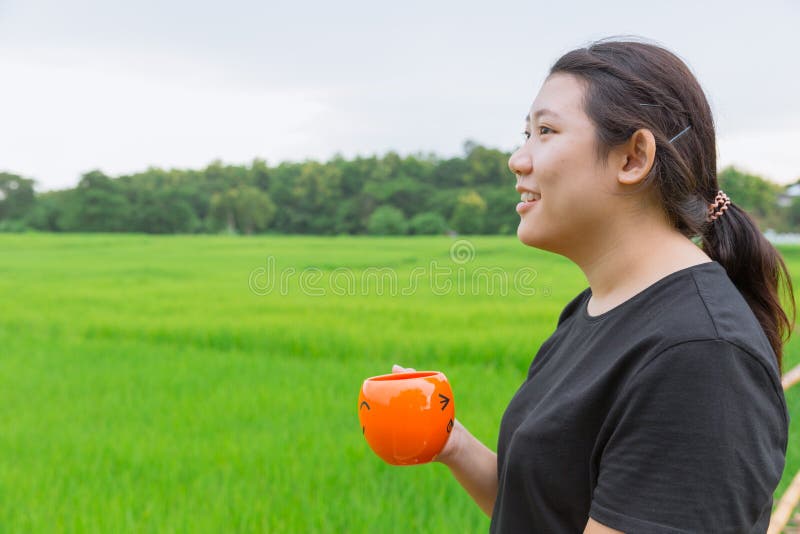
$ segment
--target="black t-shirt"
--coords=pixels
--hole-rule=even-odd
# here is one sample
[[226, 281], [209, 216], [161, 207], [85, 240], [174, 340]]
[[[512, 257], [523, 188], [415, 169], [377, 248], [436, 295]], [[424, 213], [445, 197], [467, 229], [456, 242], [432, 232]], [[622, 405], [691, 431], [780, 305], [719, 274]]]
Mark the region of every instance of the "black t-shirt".
[[592, 291], [588, 287], [563, 309], [555, 332], [542, 344], [521, 387], [513, 397], [503, 417], [498, 440], [498, 492], [491, 524], [491, 533], [582, 533], [590, 516], [601, 523], [627, 533], [765, 532], [770, 518], [773, 493], [781, 477], [785, 460], [789, 419], [774, 353], [751, 309], [718, 262], [708, 262], [673, 272], [618, 306], [596, 317], [585, 310]]

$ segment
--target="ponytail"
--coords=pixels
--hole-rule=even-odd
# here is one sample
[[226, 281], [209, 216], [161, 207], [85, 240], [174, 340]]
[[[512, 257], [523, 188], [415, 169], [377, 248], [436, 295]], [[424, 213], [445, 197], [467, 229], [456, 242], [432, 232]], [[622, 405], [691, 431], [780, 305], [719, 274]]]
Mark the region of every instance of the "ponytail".
[[[721, 216], [707, 224], [701, 237], [702, 248], [709, 257], [722, 265], [731, 280], [743, 296], [763, 329], [775, 353], [779, 370], [782, 374], [783, 345], [790, 338], [796, 316], [796, 310], [791, 279], [784, 261], [777, 249], [767, 240], [751, 217], [743, 210], [731, 203]], [[781, 286], [792, 318], [786, 314], [781, 304]]]

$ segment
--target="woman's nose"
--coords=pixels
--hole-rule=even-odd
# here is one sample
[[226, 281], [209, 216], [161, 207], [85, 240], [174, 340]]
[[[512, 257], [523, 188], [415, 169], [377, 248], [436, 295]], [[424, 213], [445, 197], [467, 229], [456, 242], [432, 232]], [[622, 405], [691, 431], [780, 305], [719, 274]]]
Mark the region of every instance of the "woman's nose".
[[529, 155], [525, 153], [522, 149], [519, 149], [513, 153], [509, 159], [508, 164], [509, 169], [516, 175], [520, 176], [529, 175], [532, 171], [532, 161]]

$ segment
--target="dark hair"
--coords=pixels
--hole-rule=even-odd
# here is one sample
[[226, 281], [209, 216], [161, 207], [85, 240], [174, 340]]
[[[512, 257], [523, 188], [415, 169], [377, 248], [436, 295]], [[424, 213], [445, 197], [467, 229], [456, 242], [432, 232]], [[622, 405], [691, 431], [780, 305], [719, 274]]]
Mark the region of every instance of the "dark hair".
[[[790, 338], [796, 312], [790, 276], [781, 255], [764, 236], [751, 217], [732, 200], [728, 210], [715, 221], [707, 222], [708, 210], [718, 192], [715, 130], [710, 106], [698, 81], [683, 61], [665, 48], [637, 40], [611, 38], [598, 41], [565, 54], [551, 67], [550, 74], [563, 73], [572, 74], [585, 83], [584, 110], [597, 129], [596, 142], [598, 159], [604, 162], [612, 149], [628, 141], [638, 129], [650, 129], [656, 140], [655, 161], [648, 175], [635, 193], [643, 188], [657, 199], [672, 225], [689, 239], [699, 238], [703, 251], [723, 266], [759, 321], [775, 353], [779, 371], [782, 367], [783, 343]], [[782, 280], [791, 308], [791, 322], [782, 308], [779, 293]], [[691, 127], [671, 143], [671, 139], [685, 130]]]

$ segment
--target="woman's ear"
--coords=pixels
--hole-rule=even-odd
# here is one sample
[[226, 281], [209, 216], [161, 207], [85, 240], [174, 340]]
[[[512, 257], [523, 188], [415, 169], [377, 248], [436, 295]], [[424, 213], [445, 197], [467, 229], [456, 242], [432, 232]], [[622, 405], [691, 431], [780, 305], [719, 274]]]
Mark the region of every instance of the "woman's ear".
[[621, 164], [618, 171], [618, 182], [623, 185], [634, 185], [641, 182], [649, 173], [654, 163], [656, 148], [656, 144], [654, 136], [650, 130], [646, 129], [638, 129], [631, 137], [629, 141], [620, 147], [621, 153]]

